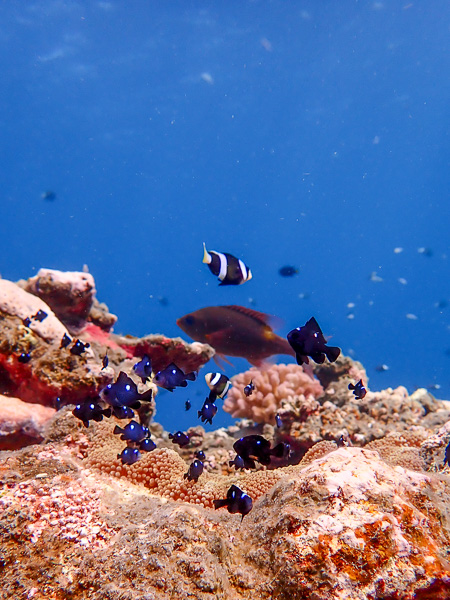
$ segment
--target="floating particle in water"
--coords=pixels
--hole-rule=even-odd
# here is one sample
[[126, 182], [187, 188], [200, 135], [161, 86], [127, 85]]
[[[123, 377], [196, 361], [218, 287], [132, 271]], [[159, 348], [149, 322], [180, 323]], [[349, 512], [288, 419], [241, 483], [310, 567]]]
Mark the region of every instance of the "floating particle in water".
[[347, 308], [350, 309], [354, 308], [356, 305], [356, 304], [352, 302], [348, 302], [350, 303], [347, 303]]
[[407, 313], [406, 316], [407, 319], [412, 320], [418, 320], [418, 319], [417, 315], [416, 315], [412, 313]]
[[352, 320], [355, 318], [355, 314], [354, 313], [350, 313], [348, 314], [347, 315], [347, 319]]
[[377, 274], [375, 271], [373, 271], [370, 276], [370, 281], [375, 282], [382, 282], [383, 280], [383, 278], [378, 275]]
[[309, 299], [311, 294], [308, 292], [301, 292], [303, 293], [299, 293], [298, 296], [301, 299]]
[[212, 76], [209, 72], [202, 72], [200, 76], [201, 79], [210, 85], [212, 85], [214, 84], [214, 80]]
[[405, 278], [400, 277], [399, 279], [398, 277], [398, 282], [403, 285], [407, 285], [408, 282], [407, 281]]
[[54, 191], [50, 190], [47, 190], [41, 194], [41, 199], [48, 201], [54, 201], [56, 198], [56, 194]]
[[422, 255], [427, 257], [431, 257], [433, 256], [433, 252], [432, 249], [425, 247], [419, 247], [417, 250], [418, 253]]
[[379, 372], [380, 373], [385, 372], [389, 370], [389, 366], [385, 364], [380, 364], [375, 367], [375, 371]]
[[397, 254], [398, 254], [402, 253], [404, 249], [401, 247], [395, 247], [394, 249], [394, 253]]
[[437, 390], [441, 389], [441, 385], [439, 384], [432, 384], [426, 387], [429, 391], [433, 391], [433, 390], [437, 391]]
[[442, 300], [440, 301], [435, 303], [434, 306], [439, 309], [443, 309], [447, 307], [448, 305], [448, 301], [446, 300]]

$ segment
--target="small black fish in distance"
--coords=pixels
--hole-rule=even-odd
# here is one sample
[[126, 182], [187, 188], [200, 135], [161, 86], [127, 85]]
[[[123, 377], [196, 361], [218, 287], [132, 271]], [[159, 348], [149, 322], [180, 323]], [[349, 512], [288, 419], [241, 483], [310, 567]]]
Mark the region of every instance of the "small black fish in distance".
[[360, 379], [356, 384], [352, 384], [352, 383], [348, 384], [348, 389], [353, 391], [354, 396], [358, 399], [362, 399], [366, 396], [367, 392], [366, 388], [364, 387], [362, 379]]
[[81, 340], [77, 339], [74, 343], [74, 345], [70, 348], [70, 352], [71, 354], [79, 356], [86, 351], [86, 349], [90, 347], [90, 343], [83, 343]]
[[72, 340], [65, 332], [62, 338], [60, 345], [60, 349], [62, 349], [68, 347], [72, 341]]
[[227, 496], [226, 499], [213, 500], [215, 510], [225, 506], [230, 514], [234, 514], [238, 513], [242, 515], [241, 523], [245, 515], [246, 515], [252, 510], [253, 503], [251, 498], [238, 487], [236, 485], [232, 485], [227, 492]]
[[143, 426], [134, 420], [132, 420], [123, 428], [116, 425], [113, 431], [114, 435], [121, 434], [121, 440], [127, 441], [135, 443], [139, 443], [145, 439], [149, 434], [148, 428]]
[[219, 286], [232, 285], [239, 285], [244, 283], [252, 278], [252, 274], [251, 271], [245, 263], [241, 260], [228, 253], [221, 253], [213, 251], [208, 252], [206, 249], [205, 243], [203, 243], [204, 252], [203, 263], [207, 264], [210, 270], [220, 281]]
[[198, 479], [203, 472], [204, 467], [203, 463], [199, 460], [195, 459], [191, 464], [187, 473], [184, 474], [184, 478], [186, 478], [190, 481], [195, 481], [196, 483]]
[[173, 434], [169, 433], [169, 439], [171, 439], [173, 443], [178, 445], [182, 448], [188, 445], [190, 441], [190, 439], [188, 435], [180, 431], [178, 431]]
[[450, 440], [448, 444], [446, 447], [444, 457], [443, 466], [447, 465], [450, 466]]
[[244, 388], [244, 393], [246, 397], [248, 397], [252, 395], [252, 394], [255, 389], [255, 387], [252, 380], [251, 380], [249, 384], [247, 384]]
[[31, 354], [29, 353], [22, 352], [18, 357], [18, 361], [23, 364], [24, 364], [28, 363], [31, 359]]
[[113, 406], [111, 410], [115, 417], [119, 419], [132, 419], [134, 416], [134, 412], [131, 408], [124, 406]]
[[192, 372], [185, 374], [176, 364], [172, 362], [164, 369], [160, 371], [154, 376], [153, 381], [160, 387], [172, 392], [177, 387], [187, 387], [187, 380], [195, 381], [196, 377], [196, 373]]
[[229, 378], [225, 375], [220, 373], [207, 373], [205, 376], [205, 380], [207, 384], [210, 389], [209, 399], [212, 403], [218, 398], [225, 399], [227, 393], [231, 385]]
[[282, 419], [280, 415], [278, 413], [275, 415], [275, 419], [277, 428], [281, 428], [283, 423], [282, 424]]
[[41, 194], [41, 199], [48, 201], [54, 201], [56, 198], [56, 194], [54, 191], [50, 190], [47, 190]]
[[30, 317], [26, 317], [26, 318], [22, 320], [22, 322], [24, 326], [29, 328], [31, 323], [31, 319]]
[[36, 314], [31, 317], [32, 319], [36, 321], [41, 322], [46, 318], [48, 317], [48, 314], [44, 311], [40, 309], [41, 310], [38, 310]]
[[202, 450], [199, 450], [194, 453], [194, 455], [195, 457], [202, 461], [204, 461], [206, 459], [206, 455], [205, 454]]
[[278, 270], [279, 274], [284, 277], [292, 277], [298, 274], [300, 272], [297, 268], [290, 265], [285, 265]]
[[110, 409], [103, 409], [98, 403], [94, 402], [83, 402], [85, 403], [78, 404], [72, 412], [74, 416], [82, 421], [85, 427], [88, 427], [91, 420], [98, 422], [102, 421], [103, 417], [110, 417], [111, 413]]
[[297, 364], [301, 365], [309, 362], [308, 356], [315, 362], [319, 364], [324, 363], [326, 356], [330, 362], [336, 361], [341, 351], [339, 347], [327, 346], [327, 342], [315, 318], [313, 317], [303, 326], [295, 329], [288, 333], [287, 339], [296, 354]]
[[130, 447], [126, 447], [121, 453], [117, 455], [117, 458], [121, 460], [123, 464], [131, 465], [135, 463], [141, 459], [141, 455], [138, 449]]
[[198, 418], [200, 418], [202, 422], [208, 423], [212, 425], [212, 421], [218, 410], [217, 406], [212, 402], [211, 402], [206, 399], [203, 405], [201, 410], [198, 411]]
[[102, 370], [108, 367], [109, 361], [108, 355], [107, 354], [103, 357], [102, 362]]
[[191, 400], [186, 400], [185, 403], [185, 411], [191, 410], [190, 409], [192, 405], [190, 401]]
[[135, 364], [134, 363], [133, 369], [137, 376], [141, 378], [142, 383], [146, 383], [151, 376], [152, 370], [152, 365], [150, 357], [147, 355], [145, 353], [141, 360]]
[[229, 460], [229, 465], [230, 467], [234, 466], [236, 470], [242, 470], [246, 468], [244, 459], [238, 455], [237, 454], [233, 460]]
[[146, 452], [150, 452], [156, 449], [156, 444], [148, 437], [146, 438], [140, 442], [139, 447], [140, 450]]

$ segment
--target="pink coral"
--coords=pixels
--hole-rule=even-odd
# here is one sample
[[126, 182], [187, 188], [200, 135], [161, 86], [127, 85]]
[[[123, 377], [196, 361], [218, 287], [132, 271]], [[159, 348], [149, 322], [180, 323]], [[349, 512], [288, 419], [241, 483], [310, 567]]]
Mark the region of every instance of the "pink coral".
[[[253, 368], [232, 378], [232, 386], [224, 403], [223, 408], [235, 418], [249, 418], [258, 423], [275, 423], [275, 415], [282, 407], [298, 413], [313, 412], [317, 407], [316, 399], [320, 397], [324, 391], [319, 381], [306, 374], [302, 367], [295, 364], [277, 364], [265, 369]], [[247, 398], [244, 393], [244, 387], [252, 380], [256, 390]]]

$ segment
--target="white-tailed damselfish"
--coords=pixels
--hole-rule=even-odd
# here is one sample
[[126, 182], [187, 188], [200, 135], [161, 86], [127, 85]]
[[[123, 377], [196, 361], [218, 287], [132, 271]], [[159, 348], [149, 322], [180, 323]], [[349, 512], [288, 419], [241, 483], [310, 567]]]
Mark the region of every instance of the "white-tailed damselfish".
[[203, 472], [204, 467], [202, 462], [200, 460], [196, 459], [191, 463], [191, 464], [187, 473], [184, 474], [184, 478], [186, 478], [190, 481], [195, 481], [196, 483], [198, 479]]
[[85, 427], [89, 427], [89, 421], [92, 420], [98, 422], [102, 421], [103, 417], [111, 417], [111, 409], [103, 409], [99, 404], [95, 402], [90, 402], [88, 401], [83, 403], [78, 404], [72, 412], [73, 415], [82, 421]]
[[121, 434], [121, 439], [124, 440], [135, 443], [139, 443], [149, 436], [149, 432], [148, 428], [143, 426], [134, 420], [132, 420], [123, 428], [116, 425], [113, 431], [113, 434]]
[[108, 384], [101, 392], [101, 398], [111, 406], [114, 407], [121, 407], [140, 408], [140, 401], [150, 401], [152, 397], [152, 390], [148, 390], [142, 394], [138, 392], [136, 383], [122, 371], [121, 371], [115, 383]]
[[152, 365], [150, 357], [145, 354], [140, 361], [133, 365], [133, 369], [137, 376], [141, 378], [142, 383], [146, 383], [151, 376], [152, 370]]
[[200, 418], [202, 422], [205, 422], [211, 424], [214, 417], [218, 409], [216, 405], [207, 398], [204, 403], [201, 410], [198, 411], [198, 418]]
[[189, 444], [190, 440], [189, 436], [181, 431], [178, 431], [173, 434], [169, 433], [169, 439], [171, 439], [173, 443], [177, 444], [181, 447], [185, 447]]

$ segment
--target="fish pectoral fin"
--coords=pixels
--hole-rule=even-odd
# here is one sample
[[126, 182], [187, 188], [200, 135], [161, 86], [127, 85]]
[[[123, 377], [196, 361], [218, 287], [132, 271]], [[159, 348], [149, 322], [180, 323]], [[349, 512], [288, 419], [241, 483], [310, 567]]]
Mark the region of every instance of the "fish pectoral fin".
[[213, 358], [215, 363], [216, 363], [219, 368], [225, 371], [224, 362], [229, 364], [230, 366], [234, 367], [233, 363], [227, 359], [225, 355], [216, 353]]
[[277, 337], [278, 337], [269, 326], [265, 326], [263, 329], [263, 337], [267, 340], [272, 340]]
[[222, 341], [228, 337], [232, 337], [230, 335], [230, 330], [226, 328], [224, 329], [218, 330], [212, 333], [206, 334], [205, 337], [208, 343], [214, 346], [214, 344], [219, 342]]

